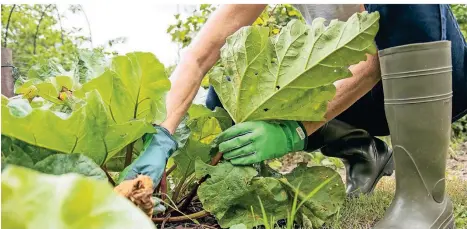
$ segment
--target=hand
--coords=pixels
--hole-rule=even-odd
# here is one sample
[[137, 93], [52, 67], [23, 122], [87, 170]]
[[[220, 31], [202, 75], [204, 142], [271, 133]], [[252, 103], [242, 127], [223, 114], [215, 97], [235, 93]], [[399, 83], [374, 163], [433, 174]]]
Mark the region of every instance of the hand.
[[131, 168], [128, 173], [125, 177], [125, 180], [135, 179], [139, 175], [145, 175], [151, 177], [154, 187], [158, 185], [160, 181], [166, 165], [167, 160], [178, 147], [177, 143], [170, 134], [164, 127], [158, 126], [154, 126], [157, 132], [154, 134], [149, 134], [145, 135], [143, 139], [144, 145], [143, 151], [137, 159], [132, 163]]
[[223, 153], [224, 159], [229, 160], [232, 164], [239, 165], [246, 165], [260, 162], [266, 160], [280, 157], [290, 152], [296, 152], [304, 149], [306, 145], [307, 139], [306, 131], [300, 123], [296, 121], [248, 121], [250, 122], [241, 123], [230, 128], [225, 131], [218, 136], [219, 151]]

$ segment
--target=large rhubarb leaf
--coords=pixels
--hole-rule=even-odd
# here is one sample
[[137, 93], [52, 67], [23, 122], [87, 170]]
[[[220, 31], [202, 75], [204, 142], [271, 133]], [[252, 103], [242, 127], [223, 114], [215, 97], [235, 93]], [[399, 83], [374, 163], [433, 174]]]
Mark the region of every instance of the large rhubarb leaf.
[[210, 178], [206, 180], [203, 184], [201, 184], [198, 190], [198, 195], [203, 205], [204, 209], [214, 214], [219, 221], [223, 219], [224, 215], [228, 212], [230, 208], [234, 208], [238, 204], [237, 200], [250, 192], [250, 183], [253, 177], [257, 175], [257, 171], [251, 167], [234, 166], [228, 162], [221, 163], [216, 166], [210, 166], [199, 160], [196, 160], [196, 170], [195, 174], [198, 179], [206, 175], [210, 175]]
[[56, 154], [50, 156], [39, 162], [34, 165], [34, 169], [40, 172], [53, 175], [61, 175], [69, 173], [75, 173], [101, 180], [107, 180], [107, 177], [104, 171], [93, 161], [89, 158], [81, 154]]
[[208, 162], [210, 159], [211, 144], [218, 135], [224, 130], [231, 126], [232, 121], [228, 114], [225, 110], [218, 108], [214, 111], [212, 111], [201, 105], [192, 105], [188, 112], [188, 120], [186, 120], [186, 125], [189, 131], [185, 131], [189, 136], [185, 144], [177, 151], [176, 151], [172, 157], [177, 167], [174, 173], [175, 176], [183, 179], [192, 174], [195, 168], [195, 162], [198, 158], [204, 162]]
[[54, 77], [58, 75], [67, 75], [69, 72], [66, 71], [56, 58], [51, 58], [49, 59], [39, 59], [37, 63], [30, 68], [27, 73], [27, 79], [31, 79], [35, 78], [43, 80], [47, 79], [49, 77]]
[[318, 228], [323, 225], [326, 220], [337, 212], [343, 204], [345, 197], [345, 188], [340, 176], [336, 171], [328, 167], [320, 166], [307, 167], [303, 164], [301, 164], [290, 173], [284, 176], [285, 180], [281, 180], [286, 184], [285, 186], [292, 196], [298, 191], [298, 196], [299, 202], [306, 200], [308, 196], [312, 193], [312, 197], [307, 200], [299, 210], [301, 214], [302, 223]]
[[221, 61], [223, 66], [213, 72], [210, 76], [210, 81], [224, 106], [236, 123], [252, 120], [269, 120], [273, 119], [311, 121], [323, 120], [328, 101], [332, 99], [335, 93], [335, 88], [333, 84], [336, 80], [351, 76], [348, 66], [366, 59], [365, 53], [376, 53], [374, 38], [379, 28], [379, 14], [363, 12], [355, 14], [345, 22], [334, 20], [326, 27], [323, 18], [316, 18], [311, 25], [307, 25], [297, 20], [291, 21], [277, 36], [270, 38], [268, 28], [256, 26], [244, 27], [228, 38], [221, 50]]
[[108, 66], [106, 59], [104, 54], [96, 50], [92, 50], [80, 49], [78, 52], [77, 59], [74, 65], [74, 74], [77, 79], [82, 83], [86, 82], [101, 75], [105, 70]]
[[247, 228], [252, 228], [255, 226], [263, 224], [263, 217], [259, 200], [260, 200], [266, 212], [268, 219], [273, 218], [277, 220], [287, 218], [287, 211], [290, 211], [290, 198], [278, 180], [270, 177], [256, 177], [253, 178], [249, 187], [249, 191], [244, 193], [244, 195], [236, 200], [234, 205], [230, 208], [228, 210], [219, 221], [220, 225], [225, 228], [234, 225], [243, 223], [249, 227]]
[[2, 192], [1, 215], [1, 224], [2, 228], [34, 229], [39, 228], [82, 229], [114, 229], [118, 228], [155, 229], [154, 225], [145, 214], [127, 199], [116, 194], [106, 181], [100, 181], [74, 174], [70, 174], [58, 176], [42, 174], [28, 169], [14, 166], [10, 166], [3, 171], [1, 185]]
[[[105, 162], [105, 167], [108, 171], [117, 172], [121, 172], [125, 167], [125, 162], [127, 150], [127, 148], [125, 147], [114, 155], [108, 158], [110, 159]], [[143, 138], [138, 138], [133, 144], [132, 161], [135, 161], [138, 157], [142, 151], [144, 147], [143, 142]]]
[[206, 162], [210, 160], [210, 146], [197, 141], [190, 137], [186, 143], [184, 147], [177, 151], [172, 157], [177, 167], [173, 172], [175, 176], [182, 179], [187, 177], [192, 174], [195, 170], [195, 161], [198, 159]]
[[1, 159], [2, 163], [2, 167], [9, 164], [21, 166], [28, 168], [32, 168], [34, 165], [34, 163], [31, 157], [21, 148], [15, 145], [12, 145], [4, 149], [2, 145], [2, 155]]
[[191, 132], [188, 126], [187, 127], [188, 115], [185, 115], [182, 119], [182, 120], [178, 126], [173, 136], [177, 143], [179, 148], [183, 148], [187, 141], [189, 137]]
[[[24, 103], [17, 104], [7, 99], [2, 98], [2, 134], [13, 137], [31, 144], [65, 153], [80, 153], [91, 158], [98, 164], [102, 164], [108, 155], [113, 155], [125, 146], [139, 138], [145, 133], [154, 132], [154, 129], [144, 120], [134, 120], [120, 124], [116, 124], [110, 121], [110, 115], [97, 91], [92, 91], [87, 93], [85, 98], [86, 104], [69, 114], [65, 114], [39, 108], [32, 108]], [[21, 110], [17, 108], [21, 106]]]
[[30, 145], [24, 142], [14, 139], [2, 136], [2, 165], [5, 166], [15, 165], [36, 170], [43, 173], [56, 175], [60, 175], [68, 173], [76, 173], [90, 177], [103, 180], [107, 179], [105, 172], [91, 159], [81, 154], [62, 154]]
[[223, 109], [217, 107], [213, 112], [204, 106], [200, 105], [192, 105], [188, 111], [189, 118], [187, 122], [187, 125], [191, 131], [190, 137], [205, 144], [209, 144], [224, 130], [232, 126], [232, 121], [227, 112]]
[[291, 173], [281, 177], [260, 177], [254, 168], [243, 166], [234, 166], [227, 161], [216, 166], [210, 166], [198, 160], [196, 164], [195, 173], [197, 177], [210, 176], [199, 188], [198, 193], [204, 208], [215, 216], [222, 228], [226, 228], [234, 225], [243, 223], [249, 228], [263, 224], [263, 216], [259, 200], [260, 198], [268, 218], [272, 217], [276, 220], [287, 219], [287, 212], [290, 212], [295, 194], [298, 190], [298, 198], [299, 202], [306, 200], [299, 210], [298, 216], [301, 221], [307, 225], [316, 228], [322, 225], [328, 218], [339, 210], [345, 198], [345, 192], [344, 185], [338, 173], [329, 168], [320, 166], [309, 168], [303, 165], [299, 166]]
[[267, 212], [268, 216], [273, 217], [278, 220], [286, 218], [290, 206], [290, 200], [285, 189], [277, 179], [269, 177], [255, 177], [258, 173], [253, 167], [235, 166], [228, 162], [222, 163], [216, 166], [210, 166], [198, 160], [196, 163], [196, 170], [195, 174], [199, 178], [209, 174], [210, 178], [199, 187], [198, 194], [204, 208], [215, 216], [222, 228], [226, 228], [241, 223], [245, 224], [249, 228], [263, 223], [261, 209], [259, 199], [260, 199]]
[[[10, 154], [17, 154], [13, 151], [23, 151], [19, 154], [26, 154], [32, 161], [32, 165], [46, 158], [51, 155], [57, 154], [58, 152], [43, 148], [32, 145], [20, 140], [16, 139], [6, 136], [2, 135], [1, 138], [2, 160], [4, 157], [8, 158]], [[16, 163], [11, 163], [14, 164]]]
[[112, 61], [112, 66], [100, 76], [84, 84], [81, 90], [74, 93], [80, 97], [86, 92], [95, 89], [100, 93], [112, 116], [113, 120], [117, 123], [123, 123], [135, 119], [144, 119], [149, 122], [162, 122], [165, 118], [165, 95], [170, 87], [170, 82], [164, 70], [165, 68], [152, 53], [135, 52], [122, 56], [115, 57]]

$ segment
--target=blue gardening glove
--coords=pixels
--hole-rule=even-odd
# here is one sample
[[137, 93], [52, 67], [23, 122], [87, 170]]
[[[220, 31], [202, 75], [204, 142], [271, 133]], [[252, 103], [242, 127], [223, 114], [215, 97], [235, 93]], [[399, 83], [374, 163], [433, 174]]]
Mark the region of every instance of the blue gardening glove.
[[125, 177], [125, 180], [135, 179], [139, 175], [146, 175], [152, 178], [154, 188], [158, 185], [161, 179], [168, 159], [178, 148], [178, 144], [170, 134], [164, 127], [156, 125], [155, 128], [157, 132], [153, 134], [147, 134], [143, 137], [144, 147], [143, 151], [137, 159], [132, 163], [131, 168]]

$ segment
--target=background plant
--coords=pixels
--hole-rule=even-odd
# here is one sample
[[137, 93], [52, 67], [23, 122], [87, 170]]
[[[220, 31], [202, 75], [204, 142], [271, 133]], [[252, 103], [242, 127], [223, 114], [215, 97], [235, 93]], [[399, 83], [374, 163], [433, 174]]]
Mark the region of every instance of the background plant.
[[[76, 51], [58, 49], [47, 62], [31, 62], [17, 88], [19, 96], [11, 99], [2, 98], [2, 114], [2, 118], [12, 116], [10, 127], [2, 125], [2, 168], [18, 166], [26, 167], [43, 173], [59, 175], [69, 173], [78, 173], [96, 179], [119, 183], [125, 173], [123, 169], [137, 157], [142, 147], [141, 137], [146, 133], [151, 133], [150, 128], [143, 128], [135, 134], [129, 133], [136, 127], [116, 129], [117, 141], [109, 142], [108, 146], [130, 135], [130, 140], [114, 151], [107, 150], [91, 151], [97, 147], [79, 148], [80, 152], [64, 152], [57, 148], [50, 149], [50, 144], [65, 139], [56, 139], [57, 136], [66, 136], [75, 129], [64, 126], [54, 129], [40, 128], [29, 132], [38, 133], [42, 138], [41, 145], [35, 140], [21, 141], [9, 132], [20, 123], [15, 119], [31, 115], [32, 111], [43, 110], [47, 113], [62, 117], [66, 117], [90, 109], [81, 117], [94, 118], [99, 114], [103, 121], [112, 126], [140, 123], [144, 127], [161, 120], [161, 114], [147, 116], [146, 109], [137, 109], [134, 105], [147, 100], [132, 97], [134, 81], [144, 81], [144, 74], [161, 77], [150, 81], [155, 85], [143, 84], [143, 91], [152, 91], [163, 94], [168, 90], [166, 80], [173, 66], [165, 67], [151, 54], [134, 53], [124, 56], [116, 56], [109, 62], [101, 62], [107, 53], [101, 50], [81, 50], [77, 42], [92, 42], [84, 38], [75, 38], [70, 34], [70, 41], [76, 45]], [[262, 224], [262, 213], [276, 219], [285, 218], [295, 196], [302, 202], [308, 194], [330, 177], [339, 178], [333, 169], [319, 167], [309, 168], [303, 164], [287, 175], [277, 173], [273, 163], [256, 165], [252, 167], [235, 167], [223, 162], [216, 166], [209, 166], [219, 161], [214, 139], [221, 132], [232, 125], [231, 116], [223, 109], [212, 111], [203, 106], [193, 105], [175, 134], [181, 148], [169, 159], [164, 180], [156, 190], [156, 194], [167, 203], [168, 211], [155, 216], [154, 222], [162, 223], [168, 218], [182, 216], [195, 222], [201, 217], [205, 217], [208, 210], [217, 217], [222, 225], [233, 225], [240, 222], [250, 225]], [[337, 210], [344, 197], [343, 184], [340, 179], [333, 179], [329, 186], [324, 186], [314, 199], [306, 202], [301, 209], [307, 217], [298, 214], [298, 223], [319, 225]], [[255, 22], [256, 26], [267, 27], [270, 37], [277, 34], [294, 18], [301, 20], [299, 13], [289, 5], [278, 5], [267, 8]], [[215, 7], [210, 5], [199, 6], [200, 13], [189, 20], [180, 18], [176, 25], [168, 32], [173, 34], [173, 40], [185, 48], [208, 17]], [[311, 154], [308, 165], [329, 165], [332, 160], [327, 160], [320, 154]], [[86, 121], [88, 131], [100, 133], [112, 133], [112, 129], [100, 128], [105, 126]], [[131, 63], [137, 60], [150, 60], [152, 64], [136, 68]], [[29, 9], [37, 22], [37, 12], [46, 11], [45, 5], [43, 8]], [[119, 66], [135, 68], [132, 74], [126, 74]], [[314, 216], [316, 206], [323, 207], [326, 211]], [[22, 171], [10, 170], [7, 175], [18, 176]], [[155, 106], [164, 106], [162, 100], [154, 99]], [[31, 124], [50, 121], [49, 119], [37, 119]], [[94, 146], [98, 139], [89, 139], [89, 146]], [[219, 196], [218, 192], [229, 193], [233, 191], [237, 194]], [[69, 8], [71, 12], [79, 12], [80, 7]], [[15, 133], [25, 140], [26, 133]], [[5, 10], [2, 4], [2, 24]], [[221, 68], [225, 66], [220, 62], [215, 66]], [[209, 75], [204, 82], [204, 86], [208, 85]], [[259, 196], [262, 201], [260, 205], [257, 198], [251, 196]], [[101, 186], [84, 182], [91, 187]], [[2, 179], [2, 184], [7, 184], [8, 180]], [[140, 75], [135, 72], [151, 72]], [[465, 10], [462, 6], [455, 12]], [[201, 202], [207, 210], [201, 208]], [[461, 130], [466, 125], [461, 123]], [[120, 180], [115, 180], [120, 174]]]
[[[92, 42], [92, 34], [88, 23], [88, 28], [76, 27], [69, 29], [63, 27], [62, 23], [69, 14], [80, 14], [87, 18], [84, 9], [79, 5], [71, 5], [64, 11], [60, 11], [56, 4], [36, 4], [32, 5], [20, 4], [1, 4], [2, 26], [1, 37], [2, 47], [13, 49], [13, 62], [18, 74], [17, 75], [46, 78], [45, 74], [39, 74], [29, 73], [30, 69], [37, 72], [43, 65], [47, 65], [49, 62], [60, 65], [65, 71], [69, 71], [76, 67], [77, 59], [90, 58], [100, 59], [107, 55], [111, 56], [117, 54], [106, 50], [114, 45], [120, 43], [125, 42], [125, 38], [121, 37], [109, 40], [106, 45], [95, 47]], [[87, 30], [89, 31], [88, 35], [79, 35]], [[84, 52], [88, 52], [88, 56], [84, 58]], [[86, 45], [92, 48], [81, 48]]]

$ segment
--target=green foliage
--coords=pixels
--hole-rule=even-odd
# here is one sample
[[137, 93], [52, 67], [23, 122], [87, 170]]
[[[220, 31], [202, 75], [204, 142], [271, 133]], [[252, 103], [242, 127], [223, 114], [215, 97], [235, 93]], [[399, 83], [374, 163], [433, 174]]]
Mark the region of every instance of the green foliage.
[[458, 120], [452, 124], [452, 128], [454, 139], [455, 141], [463, 143], [466, 139], [467, 141], [467, 116], [464, 116], [464, 117]]
[[323, 18], [315, 19], [310, 26], [296, 20], [291, 22], [276, 36], [269, 38], [269, 29], [256, 26], [244, 27], [228, 38], [226, 43], [221, 50], [221, 60], [223, 67], [216, 68], [210, 76], [210, 81], [224, 106], [236, 123], [253, 120], [267, 120], [278, 119], [285, 120], [318, 121], [322, 120], [329, 100], [335, 95], [334, 81], [351, 76], [350, 72], [347, 67], [365, 59], [365, 53], [375, 53], [376, 49], [373, 41], [379, 27], [378, 21], [379, 13], [364, 13], [355, 13], [346, 23], [335, 20], [326, 28]]
[[[209, 74], [209, 79], [214, 86], [229, 114], [237, 123], [248, 120], [285, 119], [290, 117], [261, 115], [264, 110], [258, 103], [273, 104], [269, 109], [278, 109], [274, 114], [283, 114], [286, 105], [296, 105], [289, 114], [295, 114], [293, 120], [303, 107], [310, 109], [306, 104], [316, 101], [312, 110], [325, 109], [325, 104], [333, 95], [333, 81], [351, 75], [346, 67], [364, 59], [366, 53], [374, 53], [375, 49], [373, 40], [378, 28], [378, 14], [355, 14], [347, 23], [334, 21], [326, 28], [320, 18], [310, 27], [297, 20], [292, 21], [276, 35], [272, 32], [275, 28], [267, 25], [264, 12], [260, 18], [265, 26], [256, 25], [245, 27], [229, 38], [221, 53], [222, 61], [218, 63], [221, 67]], [[179, 181], [173, 191], [172, 199], [177, 203], [192, 181], [193, 162], [195, 162], [194, 173], [198, 179], [207, 175], [210, 177], [198, 188], [198, 195], [205, 209], [214, 215], [222, 228], [242, 224], [250, 228], [264, 223], [260, 215], [254, 214], [263, 212], [276, 220], [286, 219], [295, 194], [300, 201], [296, 216], [304, 225], [317, 228], [340, 209], [345, 195], [344, 186], [339, 176], [334, 170], [325, 167], [299, 168], [290, 175], [282, 176], [263, 168], [258, 172], [255, 167], [233, 166], [226, 161], [216, 166], [207, 166], [209, 145], [223, 129], [217, 112], [212, 112], [201, 106], [194, 105], [190, 109], [187, 124], [190, 130], [188, 140], [184, 147], [174, 154], [173, 161], [177, 166], [171, 178]], [[307, 112], [308, 116], [300, 117], [304, 120], [321, 120], [322, 113]], [[298, 90], [288, 86], [295, 78], [302, 89], [305, 84], [305, 90]], [[287, 97], [283, 98], [275, 94], [286, 90]], [[302, 100], [304, 93], [310, 93], [309, 99]], [[298, 190], [298, 186], [302, 181], [308, 183]], [[237, 100], [239, 93], [244, 93], [241, 99]], [[345, 26], [353, 23], [361, 26]], [[341, 56], [353, 57], [344, 60]], [[323, 49], [312, 49], [316, 45]], [[203, 114], [203, 120], [196, 114]], [[331, 75], [324, 79], [322, 75]], [[315, 39], [322, 33], [322, 38]], [[225, 118], [227, 125], [230, 118]], [[241, 45], [233, 46], [234, 42]], [[255, 117], [255, 111], [260, 111]], [[257, 196], [262, 202], [257, 202]], [[278, 90], [276, 86], [283, 87]]]
[[[155, 121], [162, 121], [165, 117], [165, 94], [171, 86], [165, 74], [163, 65], [150, 53], [131, 53], [124, 56], [118, 56], [113, 59], [112, 66], [101, 75], [82, 85], [73, 81], [71, 77], [53, 77], [45, 82], [32, 78], [30, 87], [36, 87], [37, 95], [48, 101], [44, 106], [32, 107], [27, 99], [17, 98], [7, 99], [2, 96], [2, 134], [13, 137], [31, 144], [65, 153], [81, 153], [91, 158], [99, 165], [110, 159], [126, 146], [138, 139], [144, 134], [154, 132], [154, 128], [150, 125]], [[71, 106], [71, 113], [65, 113], [51, 109], [58, 99], [58, 103], [71, 100], [79, 102], [77, 106]], [[69, 90], [67, 96], [63, 96], [57, 89], [65, 87]], [[29, 85], [27, 81], [24, 85]]]
[[163, 64], [151, 53], [136, 52], [113, 58], [111, 68], [100, 76], [90, 81], [83, 85], [81, 90], [77, 91], [74, 95], [81, 96], [85, 93], [96, 89], [102, 97], [105, 104], [109, 107], [113, 120], [117, 123], [122, 123], [134, 119], [143, 119], [149, 122], [154, 122], [161, 123], [165, 118], [165, 93], [170, 89], [170, 82], [165, 72]]
[[[194, 13], [186, 18], [182, 18], [179, 14], [174, 15], [176, 22], [167, 28], [167, 33], [172, 36], [172, 41], [178, 44], [183, 48], [189, 45], [204, 24], [208, 19], [212, 12], [216, 10], [216, 6], [208, 4], [201, 4], [192, 12]], [[261, 15], [254, 23], [253, 25], [264, 26], [270, 28], [271, 34], [276, 34], [292, 20], [297, 19], [303, 21], [303, 18], [299, 12], [292, 6], [288, 4], [278, 4], [274, 5], [268, 5]]]
[[268, 27], [270, 35], [275, 35], [279, 33], [282, 29], [282, 28], [286, 27], [289, 22], [293, 20], [299, 20], [304, 22], [304, 19], [300, 12], [292, 6], [288, 4], [278, 4], [276, 5], [268, 5], [261, 15], [257, 18], [253, 24], [264, 27]]
[[2, 134], [42, 147], [65, 153], [81, 153], [93, 159], [96, 163], [101, 164], [110, 156], [147, 132], [151, 132], [151, 127], [145, 122], [141, 120], [132, 121], [119, 125], [111, 122], [111, 117], [109, 112], [106, 108], [98, 92], [94, 91], [87, 94], [85, 99], [86, 104], [69, 115], [45, 109], [28, 107], [29, 103], [22, 99], [24, 106], [29, 108], [27, 112], [19, 114], [15, 114], [11, 112], [16, 106], [6, 100], [2, 100]]
[[74, 174], [69, 174], [58, 176], [41, 174], [35, 171], [11, 165], [2, 172], [1, 193], [2, 228], [22, 228], [26, 229], [45, 228], [78, 229], [78, 228], [97, 229], [125, 228], [144, 229], [154, 229], [154, 225], [148, 217], [128, 200], [114, 193], [110, 185], [104, 181], [100, 181]]
[[461, 31], [465, 38], [466, 36], [467, 38], [467, 5], [465, 4], [451, 4], [451, 9], [459, 25]]
[[46, 158], [51, 155], [57, 154], [58, 152], [43, 148], [35, 146], [19, 140], [3, 135], [2, 134], [1, 138], [2, 160], [8, 157], [8, 154], [12, 153], [17, 154], [13, 151], [23, 151], [19, 154], [25, 154], [31, 159], [33, 164], [34, 164]]
[[177, 166], [173, 173], [172, 178], [176, 180], [177, 184], [173, 192], [173, 198], [175, 202], [180, 196], [183, 186], [191, 185], [192, 179], [187, 179], [195, 173], [195, 161], [200, 160], [204, 162], [210, 161], [211, 157], [210, 153], [212, 147], [211, 145], [218, 134], [232, 125], [232, 121], [225, 110], [218, 108], [214, 111], [212, 111], [203, 106], [199, 105], [193, 104], [188, 111], [188, 119], [181, 125], [186, 125], [178, 128], [179, 135], [186, 135], [178, 139], [186, 139], [184, 145], [172, 155], [173, 163]]
[[81, 154], [56, 154], [50, 156], [39, 162], [35, 164], [34, 169], [40, 172], [48, 174], [57, 175], [61, 175], [69, 173], [77, 173], [85, 176], [90, 177], [101, 180], [107, 180], [107, 177], [104, 171], [93, 161], [89, 158]]
[[[116, 54], [106, 51], [107, 48], [118, 43], [124, 42], [123, 38], [112, 39], [108, 45], [93, 48], [88, 50], [80, 47], [86, 44], [92, 43], [92, 38], [86, 36], [78, 35], [84, 28], [74, 28], [70, 30], [62, 27], [62, 20], [66, 19], [67, 13], [85, 13], [79, 5], [72, 6], [73, 9], [81, 9], [79, 10], [67, 10], [64, 12], [60, 12], [55, 4], [36, 4], [32, 5], [22, 4], [17, 4], [9, 5], [1, 4], [2, 20], [2, 30], [1, 35], [2, 43], [2, 47], [7, 47], [13, 49], [13, 63], [19, 71], [20, 75], [26, 76], [32, 74], [29, 70], [32, 68], [38, 68], [37, 64], [51, 61], [62, 66], [64, 70], [71, 71], [74, 69], [81, 71], [89, 66], [83, 65], [78, 61], [84, 58], [80, 52], [85, 51], [99, 54], [97, 56], [111, 55]], [[42, 75], [41, 80], [51, 75]], [[8, 30], [5, 29], [8, 25]]]
[[207, 20], [210, 14], [215, 11], [216, 7], [209, 4], [200, 4], [193, 14], [189, 16], [185, 19], [180, 17], [180, 14], [174, 15], [176, 20], [175, 24], [170, 25], [167, 29], [167, 33], [171, 35], [173, 42], [180, 44], [182, 48], [188, 46], [201, 28]]
[[[289, 174], [278, 178], [257, 176], [258, 172], [253, 167], [234, 166], [227, 161], [216, 166], [210, 166], [199, 160], [196, 163], [196, 176], [199, 178], [209, 174], [209, 179], [199, 187], [198, 194], [204, 208], [215, 215], [221, 227], [228, 227], [239, 224], [245, 224], [248, 228], [265, 223], [259, 213], [263, 212], [276, 220], [287, 219], [288, 210], [292, 205], [296, 194], [301, 203], [296, 209], [300, 220], [309, 228], [317, 228], [323, 224], [325, 220], [337, 212], [342, 205], [345, 197], [344, 185], [338, 173], [328, 167], [311, 167], [301, 166]], [[257, 198], [261, 200], [260, 204]]]
[[91, 159], [81, 154], [59, 154], [56, 152], [50, 151], [29, 145], [21, 141], [4, 136], [2, 136], [2, 168], [12, 165], [16, 165], [32, 169], [44, 173], [56, 175], [60, 175], [70, 173], [75, 173], [101, 180], [106, 180], [107, 178], [103, 170]]
[[339, 174], [335, 171], [327, 167], [321, 166], [308, 167], [301, 165], [285, 176], [286, 181], [288, 189], [293, 193], [298, 192], [298, 198], [301, 202], [297, 207], [300, 213], [299, 216], [303, 226], [308, 227], [315, 227], [323, 225], [327, 219], [336, 213], [342, 206], [345, 197], [344, 186]]

